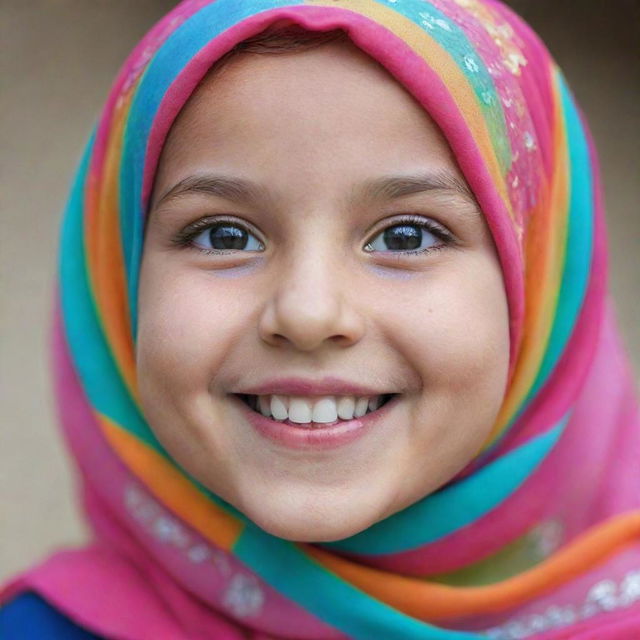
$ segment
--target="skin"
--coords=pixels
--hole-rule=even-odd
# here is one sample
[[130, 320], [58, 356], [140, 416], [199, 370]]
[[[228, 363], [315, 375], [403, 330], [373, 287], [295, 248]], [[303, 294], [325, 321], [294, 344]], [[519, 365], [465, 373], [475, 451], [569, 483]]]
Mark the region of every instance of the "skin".
[[[379, 65], [346, 41], [307, 51], [277, 55], [243, 55], [203, 82], [177, 118], [162, 152], [148, 220], [140, 278], [137, 365], [141, 405], [151, 427], [171, 455], [190, 474], [272, 534], [297, 541], [332, 541], [350, 536], [423, 498], [445, 483], [474, 457], [496, 418], [505, 391], [509, 356], [508, 310], [500, 266], [490, 233], [442, 134], [417, 102]], [[284, 375], [318, 379], [329, 375], [403, 395], [383, 423], [352, 444], [328, 451], [293, 451], [266, 439], [251, 427], [228, 395]], [[207, 230], [187, 243], [184, 230], [198, 220], [214, 222], [221, 216], [247, 226], [253, 246], [224, 253], [207, 253]], [[383, 243], [381, 232], [409, 214], [447, 229], [450, 241], [423, 235], [426, 253], [402, 253]], [[386, 176], [447, 175], [447, 187], [403, 195], [363, 194], [363, 184]], [[246, 179], [260, 186], [250, 199], [175, 186], [187, 178], [211, 174]], [[463, 189], [449, 188], [456, 179]]]

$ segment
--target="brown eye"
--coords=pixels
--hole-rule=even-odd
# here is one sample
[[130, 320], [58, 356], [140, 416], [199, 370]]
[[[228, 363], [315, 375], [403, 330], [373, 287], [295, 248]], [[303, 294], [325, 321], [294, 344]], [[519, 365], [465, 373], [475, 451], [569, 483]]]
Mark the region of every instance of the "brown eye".
[[365, 251], [371, 251], [414, 252], [419, 253], [430, 250], [443, 242], [423, 224], [411, 223], [402, 222], [388, 227], [365, 246]]
[[206, 251], [228, 251], [233, 250], [244, 251], [260, 251], [264, 248], [261, 242], [245, 228], [237, 224], [226, 222], [220, 222], [211, 225], [194, 237], [192, 241], [195, 246]]

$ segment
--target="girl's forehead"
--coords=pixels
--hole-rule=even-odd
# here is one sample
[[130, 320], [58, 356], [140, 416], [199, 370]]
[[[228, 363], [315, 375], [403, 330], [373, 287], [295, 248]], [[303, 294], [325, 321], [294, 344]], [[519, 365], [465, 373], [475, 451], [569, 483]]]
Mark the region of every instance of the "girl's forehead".
[[[265, 110], [269, 108], [272, 114], [284, 117], [291, 115], [314, 124], [307, 112], [321, 100], [325, 115], [340, 113], [340, 118], [350, 118], [355, 121], [371, 115], [382, 115], [380, 108], [390, 99], [394, 100], [393, 111], [377, 124], [381, 126], [387, 122], [403, 123], [403, 111], [411, 111], [426, 121], [432, 122], [427, 113], [403, 86], [375, 60], [364, 53], [349, 41], [337, 41], [312, 49], [277, 55], [246, 54], [237, 56], [221, 69], [210, 71], [187, 101], [175, 120], [178, 125], [185, 119], [207, 119], [214, 111], [217, 118], [224, 118], [227, 125], [235, 118], [259, 125], [265, 118]], [[208, 121], [207, 126], [215, 127], [216, 122]]]
[[339, 41], [310, 50], [280, 55], [243, 55], [206, 77], [178, 115], [164, 146], [156, 178], [156, 194], [164, 192], [174, 183], [207, 170], [236, 173], [257, 172], [253, 177], [276, 188], [278, 183], [287, 186], [297, 177], [311, 185], [333, 174], [344, 176], [344, 188], [358, 192], [353, 182], [371, 182], [389, 174], [411, 176], [426, 173], [443, 175], [461, 191], [471, 194], [443, 135], [423, 107], [378, 63], [350, 43]]

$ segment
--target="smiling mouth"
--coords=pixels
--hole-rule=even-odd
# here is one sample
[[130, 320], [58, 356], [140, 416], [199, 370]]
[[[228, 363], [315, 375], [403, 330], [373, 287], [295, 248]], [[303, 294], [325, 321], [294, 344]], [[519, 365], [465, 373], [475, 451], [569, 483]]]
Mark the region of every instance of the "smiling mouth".
[[373, 396], [325, 396], [309, 397], [274, 395], [265, 395], [261, 396], [246, 394], [234, 394], [248, 407], [254, 412], [272, 420], [303, 428], [318, 428], [331, 426], [363, 417], [378, 410], [399, 394], [395, 393]]

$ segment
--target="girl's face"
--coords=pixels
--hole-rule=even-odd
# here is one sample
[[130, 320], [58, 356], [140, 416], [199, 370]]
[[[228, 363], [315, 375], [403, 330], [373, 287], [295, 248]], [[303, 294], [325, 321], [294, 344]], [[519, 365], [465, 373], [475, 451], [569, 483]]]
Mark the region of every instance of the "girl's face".
[[[508, 313], [500, 266], [490, 233], [441, 133], [419, 105], [384, 69], [346, 41], [292, 54], [239, 57], [201, 85], [179, 115], [163, 148], [147, 225], [139, 293], [138, 373], [141, 402], [147, 419], [165, 448], [187, 472], [271, 534], [298, 541], [331, 541], [352, 535], [432, 493], [470, 461], [491, 429], [505, 391], [509, 354]], [[263, 417], [245, 404], [238, 394], [260, 395], [279, 416], [277, 394], [291, 400], [291, 423]], [[366, 417], [336, 421], [335, 412], [353, 410], [353, 397], [376, 397], [396, 393], [389, 402]]]

